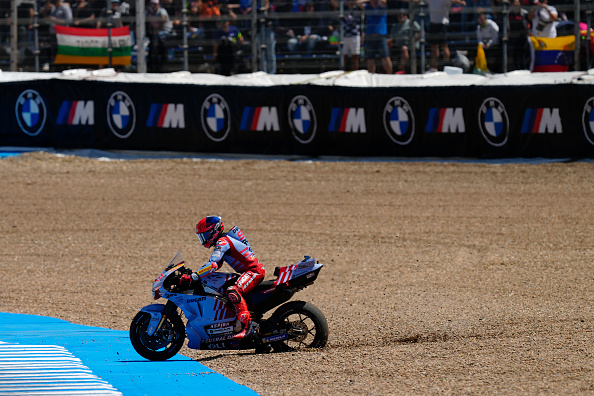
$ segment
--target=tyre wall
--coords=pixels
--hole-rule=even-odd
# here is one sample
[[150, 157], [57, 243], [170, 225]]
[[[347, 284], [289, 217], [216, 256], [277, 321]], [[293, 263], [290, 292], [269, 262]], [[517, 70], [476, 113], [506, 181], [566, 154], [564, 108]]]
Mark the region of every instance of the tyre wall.
[[517, 157], [594, 158], [594, 86], [570, 84], [522, 86], [392, 87], [361, 88], [300, 85], [266, 87], [206, 86], [171, 84], [117, 83], [94, 81], [55, 80], [4, 83], [0, 109], [4, 122], [0, 124], [0, 146], [52, 147], [61, 149], [86, 148], [129, 150], [165, 150], [210, 153], [238, 153], [325, 156], [467, 157], [490, 158]]

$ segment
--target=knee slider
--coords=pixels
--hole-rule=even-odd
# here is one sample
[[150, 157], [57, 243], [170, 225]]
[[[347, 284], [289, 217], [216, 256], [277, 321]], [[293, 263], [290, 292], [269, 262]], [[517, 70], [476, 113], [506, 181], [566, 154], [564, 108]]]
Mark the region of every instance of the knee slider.
[[234, 286], [232, 286], [227, 289], [227, 295], [231, 303], [236, 304], [240, 302], [241, 302], [241, 295], [236, 289]]

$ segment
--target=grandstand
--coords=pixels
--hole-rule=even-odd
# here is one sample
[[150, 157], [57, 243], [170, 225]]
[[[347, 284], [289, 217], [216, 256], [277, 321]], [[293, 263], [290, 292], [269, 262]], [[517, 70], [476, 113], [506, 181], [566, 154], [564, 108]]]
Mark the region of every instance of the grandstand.
[[[79, 68], [98, 69], [111, 66], [120, 71], [133, 72], [168, 72], [185, 70], [195, 73], [221, 73], [221, 63], [232, 62], [228, 74], [259, 71], [282, 74], [308, 74], [348, 68], [341, 56], [347, 1], [327, 0], [316, 1], [314, 13], [303, 12], [304, 1], [289, 2], [282, 0], [244, 2], [239, 0], [223, 0], [188, 2], [177, 0], [161, 0], [160, 7], [167, 12], [170, 31], [160, 39], [150, 26], [155, 20], [144, 0], [117, 0], [118, 10], [108, 7], [112, 0], [71, 0], [63, 4], [72, 11], [72, 18], [56, 24], [72, 27], [109, 28], [128, 26], [131, 32], [131, 51], [129, 64], [111, 64], [108, 57], [103, 64], [56, 63], [57, 45], [52, 8], [54, 1], [21, 0], [16, 2], [0, 1], [0, 68], [5, 71], [56, 71]], [[529, 68], [531, 54], [527, 44], [518, 51], [523, 59], [517, 62], [518, 50], [509, 39], [513, 26], [506, 22], [517, 12], [529, 29], [530, 22], [526, 17], [533, 6], [524, 0], [516, 7], [505, 0], [467, 2], [467, 6], [451, 6], [447, 40], [454, 60], [456, 54], [468, 59], [465, 70], [472, 73], [477, 45], [476, 28], [476, 15], [479, 7], [487, 9], [488, 17], [500, 26], [501, 49], [494, 70], [509, 71]], [[577, 46], [575, 55], [570, 61], [569, 70], [589, 70], [591, 46], [586, 45], [585, 32], [591, 25], [590, 0], [582, 4], [562, 0], [553, 3], [559, 14], [557, 25], [558, 35], [576, 36], [581, 44]], [[387, 4], [388, 31], [395, 24], [397, 12], [405, 7], [412, 20], [420, 24], [421, 32], [419, 37], [411, 37], [414, 49], [407, 73], [423, 73], [429, 66], [430, 47], [425, 38], [429, 25], [429, 6], [421, 0], [413, 3], [391, 0]], [[215, 48], [220, 46], [221, 23], [225, 19], [241, 33], [242, 40], [229, 44], [230, 55], [223, 61], [215, 56]], [[289, 43], [304, 25], [318, 37], [312, 50], [290, 49]], [[365, 40], [361, 46], [359, 69], [367, 69]], [[360, 18], [363, 31], [366, 23], [365, 10], [357, 10], [356, 17]], [[399, 55], [395, 48], [390, 49], [392, 64], [397, 64]], [[439, 69], [457, 62], [440, 60]], [[111, 55], [116, 50], [108, 45]], [[80, 11], [87, 6], [86, 14]], [[145, 57], [137, 56], [144, 51]], [[580, 25], [573, 23], [579, 19]]]

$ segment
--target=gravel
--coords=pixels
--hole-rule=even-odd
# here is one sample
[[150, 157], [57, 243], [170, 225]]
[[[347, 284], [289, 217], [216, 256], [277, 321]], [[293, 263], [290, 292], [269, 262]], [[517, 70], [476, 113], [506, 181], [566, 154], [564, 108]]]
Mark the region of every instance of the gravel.
[[292, 264], [309, 254], [325, 264], [316, 283], [293, 297], [313, 303], [325, 313], [330, 327], [330, 339], [325, 349], [293, 353], [254, 354], [252, 350], [215, 352], [182, 349], [182, 353], [263, 395], [510, 394], [592, 394], [594, 390], [593, 306], [594, 254], [594, 163], [509, 164], [502, 165], [428, 162], [309, 162], [242, 160], [192, 160], [186, 159], [110, 161], [40, 153], [32, 153], [0, 160], [1, 233], [0, 248], [4, 280], [0, 293], [0, 311], [51, 316], [81, 324], [125, 330], [139, 308], [152, 302], [151, 283], [179, 249], [191, 268], [198, 268], [210, 256], [193, 235], [196, 222], [206, 214], [222, 214], [226, 227], [239, 224], [271, 276], [275, 266]]

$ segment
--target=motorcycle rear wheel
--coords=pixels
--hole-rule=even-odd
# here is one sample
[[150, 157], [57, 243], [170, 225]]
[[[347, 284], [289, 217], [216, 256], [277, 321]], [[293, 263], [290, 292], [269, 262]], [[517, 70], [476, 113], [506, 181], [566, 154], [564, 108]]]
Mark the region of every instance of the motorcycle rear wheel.
[[270, 343], [276, 352], [283, 352], [299, 350], [307, 348], [323, 348], [326, 344], [328, 339], [329, 329], [328, 324], [324, 315], [317, 307], [310, 303], [299, 301], [294, 301], [283, 305], [276, 310], [269, 320], [275, 323], [275, 327], [291, 327], [303, 333], [296, 337], [281, 341]]
[[134, 318], [130, 326], [130, 340], [135, 350], [143, 357], [149, 360], [156, 361], [161, 361], [166, 360], [174, 356], [182, 347], [186, 336], [185, 331], [185, 326], [181, 318], [177, 315], [173, 315], [167, 316], [160, 330], [156, 331], [152, 336], [148, 336], [147, 329], [151, 318], [150, 314], [143, 312], [139, 312]]

